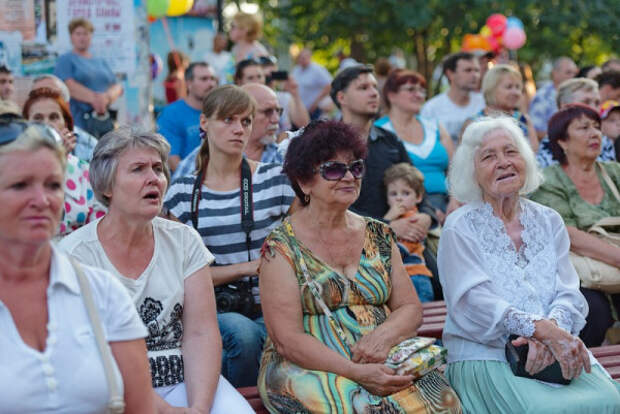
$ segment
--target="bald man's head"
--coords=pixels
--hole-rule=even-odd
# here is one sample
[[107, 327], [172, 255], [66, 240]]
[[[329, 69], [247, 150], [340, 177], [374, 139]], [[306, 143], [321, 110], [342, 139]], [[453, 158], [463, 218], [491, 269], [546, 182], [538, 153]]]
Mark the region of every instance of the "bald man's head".
[[254, 83], [250, 83], [242, 86], [243, 89], [254, 98], [257, 104], [250, 141], [259, 141], [265, 145], [275, 140], [279, 125], [279, 121], [282, 110], [279, 104], [277, 96], [272, 89], [262, 84]]

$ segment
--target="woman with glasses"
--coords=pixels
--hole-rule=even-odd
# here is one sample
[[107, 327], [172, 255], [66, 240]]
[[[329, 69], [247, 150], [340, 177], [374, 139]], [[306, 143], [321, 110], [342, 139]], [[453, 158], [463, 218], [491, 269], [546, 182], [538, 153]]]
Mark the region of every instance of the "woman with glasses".
[[[297, 139], [291, 141], [284, 167], [302, 207], [285, 220], [265, 239], [260, 270], [260, 289], [265, 321], [269, 334], [261, 362], [258, 386], [264, 404], [271, 413], [290, 412], [344, 413], [355, 412], [460, 412], [459, 400], [441, 375], [434, 370], [415, 383], [411, 375], [398, 375], [384, 363], [390, 349], [405, 339], [414, 336], [422, 320], [421, 305], [404, 267], [392, 232], [387, 225], [371, 218], [359, 216], [348, 210], [358, 197], [365, 169], [366, 143], [349, 125], [334, 121], [311, 123]], [[325, 307], [331, 309], [335, 323], [326, 314]]]
[[89, 164], [70, 153], [76, 143], [73, 132], [73, 118], [66, 103], [58, 92], [48, 88], [38, 88], [31, 91], [23, 107], [23, 115], [28, 120], [42, 123], [51, 127], [63, 137], [63, 142], [66, 152], [66, 163], [64, 187], [64, 213], [60, 222], [58, 236], [63, 237], [82, 226], [106, 214], [106, 208], [95, 199], [89, 180]]
[[[111, 398], [103, 362], [108, 361], [115, 372], [111, 376], [125, 402], [125, 413], [154, 412], [144, 338], [147, 332], [123, 286], [105, 271], [73, 263], [53, 247], [51, 240], [58, 228], [64, 205], [63, 186], [67, 161], [60, 138], [47, 127], [18, 120], [0, 120], [0, 294], [0, 324], [3, 328], [0, 337], [0, 413], [60, 412], [65, 413], [105, 413]], [[86, 291], [90, 291], [94, 311], [98, 314], [106, 342], [111, 350], [112, 358], [102, 358], [95, 337], [96, 325], [92, 324], [85, 303]]]
[[264, 164], [243, 157], [252, 129], [256, 104], [253, 98], [240, 87], [227, 85], [215, 89], [208, 94], [203, 103], [200, 125], [205, 134], [196, 162], [196, 173], [182, 177], [172, 183], [167, 193], [164, 208], [180, 221], [197, 229], [209, 251], [216, 257], [211, 271], [216, 291], [219, 327], [223, 342], [222, 373], [235, 387], [255, 385], [263, 343], [266, 334], [258, 294], [258, 270], [260, 249], [266, 236], [280, 223], [292, 204], [294, 195], [280, 164]]
[[446, 174], [453, 149], [453, 143], [448, 133], [437, 121], [420, 117], [420, 111], [425, 101], [426, 95], [426, 81], [420, 74], [414, 71], [402, 69], [398, 69], [391, 72], [384, 85], [383, 94], [388, 113], [374, 124], [396, 134], [403, 143], [412, 162], [424, 175], [424, 181], [425, 189], [428, 199], [435, 209], [439, 218], [443, 218], [449, 200], [447, 188], [445, 182]]

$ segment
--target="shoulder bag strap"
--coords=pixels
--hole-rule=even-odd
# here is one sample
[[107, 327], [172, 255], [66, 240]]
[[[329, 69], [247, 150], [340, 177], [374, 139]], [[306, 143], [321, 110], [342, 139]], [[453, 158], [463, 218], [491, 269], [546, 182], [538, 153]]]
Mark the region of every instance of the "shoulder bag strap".
[[107, 384], [110, 396], [108, 404], [108, 409], [110, 413], [123, 413], [125, 405], [123, 396], [120, 391], [120, 385], [117, 381], [114, 369], [114, 360], [107, 342], [103, 333], [102, 324], [97, 310], [94, 303], [90, 285], [80, 265], [74, 258], [68, 257], [75, 271], [82, 295], [85, 306], [102, 360]]
[[311, 278], [302, 254], [296, 241], [292, 226], [289, 220], [285, 219], [283, 223], [287, 233], [290, 237], [292, 246], [296, 256], [298, 256], [300, 266], [303, 273], [305, 282], [301, 287], [308, 287], [312, 293], [315, 299], [327, 317], [330, 323], [347, 346], [350, 348], [354, 345], [349, 342], [341, 326], [321, 297], [320, 291], [322, 288], [320, 284]]
[[206, 164], [201, 171], [199, 171], [194, 182], [191, 199], [190, 210], [191, 219], [193, 227], [198, 231], [198, 210], [201, 197], [202, 183], [203, 183], [206, 171]]
[[617, 201], [620, 202], [620, 194], [617, 187], [616, 186], [611, 178], [608, 174], [603, 165], [599, 162], [597, 164], [599, 167], [601, 171], [601, 176], [612, 192]]

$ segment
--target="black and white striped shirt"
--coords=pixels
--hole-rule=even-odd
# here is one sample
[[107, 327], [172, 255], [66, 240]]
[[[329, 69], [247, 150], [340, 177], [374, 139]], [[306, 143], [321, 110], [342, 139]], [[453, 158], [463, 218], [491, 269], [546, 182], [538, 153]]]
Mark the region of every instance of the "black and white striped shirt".
[[[227, 191], [213, 191], [203, 184], [198, 211], [198, 231], [208, 249], [215, 257], [215, 265], [227, 265], [246, 262], [248, 258], [245, 233], [241, 226], [241, 199], [239, 189]], [[282, 166], [278, 164], [259, 164], [252, 176], [252, 187], [254, 228], [251, 233], [251, 243], [250, 256], [252, 260], [259, 258], [263, 241], [280, 222], [287, 212], [294, 199], [295, 195], [286, 176], [281, 172]], [[167, 193], [165, 203], [166, 208], [183, 223], [192, 226], [191, 215], [191, 197], [196, 176], [192, 174], [180, 178], [173, 182]]]

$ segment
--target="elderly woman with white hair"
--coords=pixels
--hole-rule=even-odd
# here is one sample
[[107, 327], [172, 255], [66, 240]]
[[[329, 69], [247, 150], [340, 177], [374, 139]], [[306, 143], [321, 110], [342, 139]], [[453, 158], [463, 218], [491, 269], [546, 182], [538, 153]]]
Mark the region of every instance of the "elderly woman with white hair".
[[159, 411], [174, 412], [173, 407], [191, 407], [178, 412], [244, 413], [252, 412], [250, 406], [219, 373], [222, 348], [216, 317], [215, 299], [209, 265], [214, 257], [206, 248], [197, 232], [188, 226], [158, 217], [170, 176], [167, 161], [170, 146], [161, 135], [154, 133], [137, 133], [128, 128], [121, 128], [110, 132], [100, 139], [90, 165], [90, 178], [94, 193], [98, 200], [108, 207], [108, 214], [74, 232], [60, 242], [60, 247], [79, 261], [108, 271], [118, 279], [129, 292], [149, 333], [146, 342], [153, 386]]
[[[613, 382], [588, 351], [577, 335], [584, 325], [588, 309], [587, 303], [579, 290], [579, 279], [569, 260], [569, 237], [561, 217], [553, 210], [522, 197], [537, 188], [541, 180], [532, 149], [515, 121], [506, 117], [496, 118], [483, 118], [471, 124], [465, 131], [450, 168], [449, 183], [451, 194], [465, 205], [449, 215], [443, 228], [438, 251], [438, 266], [448, 311], [443, 337], [444, 344], [448, 349], [447, 377], [460, 398], [465, 412], [485, 413], [510, 412], [539, 412], [604, 413], [618, 412], [620, 405], [620, 385]], [[513, 346], [529, 345], [524, 369], [532, 376], [555, 362], [559, 362], [562, 377], [573, 381], [568, 385], [553, 387], [530, 378], [515, 376], [507, 362], [505, 349], [511, 334], [518, 338], [510, 341]]]

